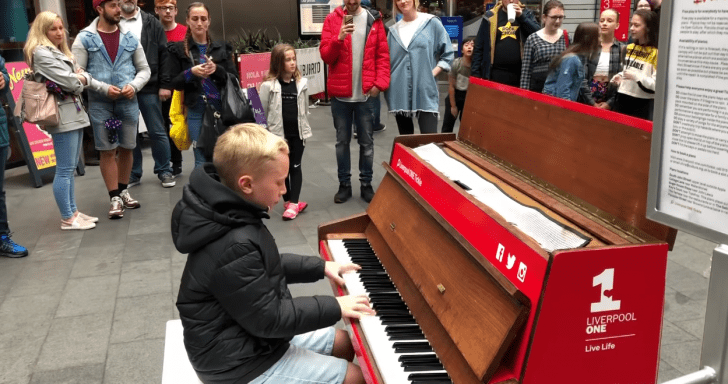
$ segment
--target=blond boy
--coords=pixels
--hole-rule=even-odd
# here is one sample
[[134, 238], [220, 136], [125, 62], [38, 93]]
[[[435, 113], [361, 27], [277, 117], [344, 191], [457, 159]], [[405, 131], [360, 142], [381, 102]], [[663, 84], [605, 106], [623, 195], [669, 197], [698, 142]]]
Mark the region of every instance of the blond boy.
[[262, 221], [285, 192], [285, 180], [288, 174], [288, 148], [286, 142], [256, 124], [241, 124], [231, 128], [218, 139], [211, 164], [207, 163], [193, 171], [172, 216], [172, 235], [178, 251], [189, 254], [182, 278], [177, 304], [184, 329], [185, 346], [191, 362], [201, 380], [206, 383], [295, 383], [304, 382], [339, 383], [364, 383], [360, 369], [352, 363], [353, 351], [346, 332], [332, 327], [342, 317], [356, 318], [373, 312], [365, 296], [348, 296], [336, 298], [330, 296], [292, 297], [286, 284], [318, 281], [325, 276], [343, 285], [340, 273], [360, 269], [357, 265], [326, 262], [317, 257], [279, 254], [273, 237]]

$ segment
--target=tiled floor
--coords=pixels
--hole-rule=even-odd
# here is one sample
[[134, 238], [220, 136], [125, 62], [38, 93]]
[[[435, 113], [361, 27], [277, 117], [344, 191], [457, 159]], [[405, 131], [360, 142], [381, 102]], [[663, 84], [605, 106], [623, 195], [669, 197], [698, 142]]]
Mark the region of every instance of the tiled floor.
[[[184, 173], [174, 188], [164, 190], [151, 171], [153, 162], [147, 147], [144, 162], [145, 173], [141, 185], [130, 190], [142, 205], [141, 209], [128, 211], [122, 220], [107, 221], [108, 200], [98, 167], [88, 167], [86, 176], [76, 178], [76, 194], [79, 207], [84, 212], [101, 217], [98, 228], [82, 232], [62, 232], [59, 228], [59, 216], [49, 183], [38, 189], [31, 186], [26, 167], [7, 171], [6, 184], [10, 223], [16, 241], [30, 248], [30, 256], [23, 259], [0, 259], [0, 382], [16, 384], [67, 383], [161, 383], [165, 321], [178, 317], [174, 304], [185, 259], [172, 245], [169, 228], [171, 210], [180, 197], [192, 163], [191, 152], [185, 152]], [[680, 234], [674, 251], [669, 254], [664, 322], [659, 373], [660, 383], [698, 369], [705, 312], [708, 280], [704, 276], [714, 245], [689, 235]], [[354, 180], [354, 197], [346, 204], [333, 204], [333, 196], [337, 189], [336, 165], [334, 153], [334, 133], [329, 107], [312, 108], [311, 122], [315, 135], [308, 141], [303, 159], [304, 181], [302, 197], [311, 207], [294, 221], [285, 222], [280, 219], [282, 208], [278, 205], [267, 223], [282, 250], [317, 255], [317, 226], [321, 223], [363, 211], [367, 206], [358, 196], [359, 183]], [[380, 163], [387, 161], [397, 129], [393, 118], [386, 118], [387, 131], [375, 135], [375, 187], [384, 175]], [[328, 282], [293, 286], [294, 294], [331, 294]], [[358, 146], [352, 145], [352, 159], [358, 159]], [[353, 180], [358, 179], [355, 164]]]

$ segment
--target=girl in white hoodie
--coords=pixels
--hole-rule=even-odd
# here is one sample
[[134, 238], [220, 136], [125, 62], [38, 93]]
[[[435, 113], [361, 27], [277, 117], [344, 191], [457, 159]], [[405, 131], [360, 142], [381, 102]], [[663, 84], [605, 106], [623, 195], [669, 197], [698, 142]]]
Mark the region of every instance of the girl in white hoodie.
[[286, 193], [283, 197], [285, 202], [284, 207], [283, 220], [292, 220], [307, 207], [307, 203], [299, 200], [302, 183], [302, 177], [301, 162], [306, 139], [312, 136], [311, 130], [308, 120], [308, 96], [307, 79], [302, 77], [297, 65], [295, 49], [290, 45], [286, 44], [278, 44], [272, 49], [270, 69], [265, 81], [260, 85], [260, 97], [266, 116], [269, 132], [284, 138], [287, 142], [289, 147], [289, 173], [286, 183]]

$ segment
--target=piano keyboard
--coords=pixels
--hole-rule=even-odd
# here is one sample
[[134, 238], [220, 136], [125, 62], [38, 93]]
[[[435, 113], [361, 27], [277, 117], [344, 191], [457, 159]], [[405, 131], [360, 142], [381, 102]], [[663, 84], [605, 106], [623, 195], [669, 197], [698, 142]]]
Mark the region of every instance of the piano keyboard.
[[374, 360], [378, 366], [380, 375], [386, 384], [410, 383], [415, 384], [452, 384], [449, 376], [391, 281], [366, 239], [328, 240], [333, 260], [340, 263], [357, 263], [363, 268], [359, 271], [347, 273], [343, 275], [349, 295], [363, 294], [369, 297], [372, 306], [377, 312], [376, 316], [364, 316], [359, 320], [362, 331], [370, 346]]

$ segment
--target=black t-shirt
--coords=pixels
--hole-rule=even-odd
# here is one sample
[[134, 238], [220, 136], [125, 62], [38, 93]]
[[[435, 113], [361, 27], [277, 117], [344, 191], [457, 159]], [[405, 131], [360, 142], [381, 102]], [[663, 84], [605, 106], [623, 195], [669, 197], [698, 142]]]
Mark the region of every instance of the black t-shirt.
[[498, 11], [498, 22], [496, 30], [495, 45], [493, 64], [494, 68], [520, 73], [521, 69], [521, 34], [519, 30], [521, 27], [517, 20], [508, 25], [507, 14], [504, 9]]
[[287, 137], [299, 137], [298, 120], [297, 93], [296, 81], [293, 79], [287, 83], [280, 78], [278, 79], [281, 86], [282, 110], [282, 115], [284, 134]]

